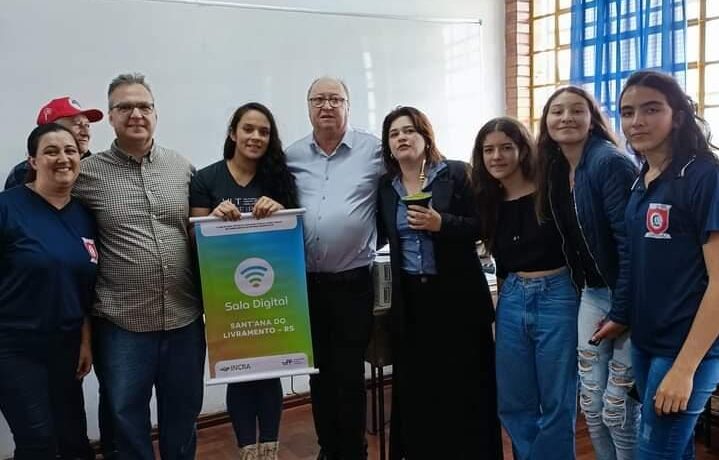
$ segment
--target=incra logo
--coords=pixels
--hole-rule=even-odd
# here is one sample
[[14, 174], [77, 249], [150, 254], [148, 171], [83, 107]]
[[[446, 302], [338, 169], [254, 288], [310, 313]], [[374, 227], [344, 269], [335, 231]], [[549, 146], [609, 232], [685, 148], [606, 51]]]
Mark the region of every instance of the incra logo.
[[250, 364], [246, 363], [241, 363], [243, 364], [235, 364], [227, 366], [224, 366], [219, 369], [220, 371], [225, 372], [240, 371], [251, 370], [252, 366]]

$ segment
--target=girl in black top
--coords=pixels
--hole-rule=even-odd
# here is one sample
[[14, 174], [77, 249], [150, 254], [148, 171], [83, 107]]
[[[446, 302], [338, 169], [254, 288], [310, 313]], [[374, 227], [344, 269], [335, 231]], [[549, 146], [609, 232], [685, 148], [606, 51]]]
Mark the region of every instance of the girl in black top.
[[[191, 217], [211, 215], [227, 220], [238, 220], [242, 212], [251, 212], [256, 218], [265, 217], [281, 209], [297, 207], [297, 193], [294, 178], [288, 169], [275, 121], [269, 109], [258, 103], [248, 103], [237, 109], [230, 121], [224, 147], [224, 159], [202, 169], [193, 177], [190, 194]], [[277, 459], [278, 437], [283, 395], [280, 378], [229, 384], [227, 391], [227, 408], [234, 427], [242, 458]], [[259, 424], [259, 445], [257, 435]]]
[[473, 150], [473, 184], [481, 218], [484, 241], [496, 260], [500, 290], [497, 308], [496, 341], [498, 402], [500, 419], [512, 440], [515, 459], [574, 459], [574, 434], [576, 407], [577, 367], [576, 361], [578, 300], [565, 265], [560, 236], [552, 219], [546, 213], [542, 194], [538, 193], [536, 182], [538, 175], [536, 147], [526, 128], [518, 120], [502, 117], [491, 120], [479, 130]]

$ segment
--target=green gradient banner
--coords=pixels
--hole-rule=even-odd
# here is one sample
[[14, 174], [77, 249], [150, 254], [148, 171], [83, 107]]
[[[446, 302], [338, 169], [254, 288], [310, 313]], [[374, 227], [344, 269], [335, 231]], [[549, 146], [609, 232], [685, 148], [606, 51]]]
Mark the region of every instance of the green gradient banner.
[[308, 309], [304, 249], [301, 214], [291, 209], [263, 219], [254, 219], [249, 215], [237, 221], [227, 222], [210, 218], [194, 219], [205, 315], [210, 377], [206, 384], [215, 384], [262, 379], [315, 372]]

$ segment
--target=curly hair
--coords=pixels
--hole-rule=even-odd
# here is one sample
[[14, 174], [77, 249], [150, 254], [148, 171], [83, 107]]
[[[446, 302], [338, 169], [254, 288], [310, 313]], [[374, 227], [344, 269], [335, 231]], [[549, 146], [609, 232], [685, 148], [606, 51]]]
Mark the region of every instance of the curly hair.
[[706, 121], [697, 114], [694, 102], [683, 91], [676, 80], [669, 75], [655, 71], [639, 71], [632, 74], [627, 80], [619, 98], [621, 108], [621, 100], [628, 89], [634, 86], [643, 86], [659, 92], [666, 98], [668, 104], [672, 110], [675, 125], [671, 132], [671, 156], [678, 155], [691, 156], [696, 155], [705, 157], [716, 163], [718, 161], [713, 151], [717, 149], [711, 142], [711, 131]]
[[299, 206], [298, 194], [294, 176], [290, 171], [287, 165], [286, 158], [279, 135], [277, 125], [271, 112], [265, 105], [255, 102], [250, 102], [239, 107], [234, 113], [229, 123], [223, 151], [224, 160], [230, 160], [235, 156], [236, 143], [231, 136], [242, 118], [246, 113], [253, 110], [262, 113], [268, 120], [270, 124], [269, 140], [265, 154], [258, 160], [256, 176], [263, 190], [266, 190], [270, 197], [280, 203], [287, 208], [295, 208]]

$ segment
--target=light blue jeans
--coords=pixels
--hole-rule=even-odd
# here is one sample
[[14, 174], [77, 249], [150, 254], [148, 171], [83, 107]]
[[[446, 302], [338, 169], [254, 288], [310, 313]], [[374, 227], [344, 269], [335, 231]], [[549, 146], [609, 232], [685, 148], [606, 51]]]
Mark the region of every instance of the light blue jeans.
[[565, 270], [555, 275], [529, 279], [510, 274], [502, 286], [497, 309], [496, 328], [496, 366], [499, 416], [512, 441], [514, 458], [518, 460], [575, 459], [575, 432], [577, 389], [577, 363], [576, 358], [578, 297]]
[[704, 409], [706, 403], [719, 383], [719, 358], [705, 358], [698, 367], [694, 375], [692, 392], [685, 411], [674, 414], [658, 416], [654, 409], [654, 396], [662, 380], [673, 364], [675, 358], [651, 355], [633, 347], [633, 359], [635, 363], [637, 386], [643, 402], [640, 434], [635, 456], [635, 460], [672, 460], [676, 459], [689, 460], [695, 458], [693, 437], [696, 421]]
[[604, 339], [597, 347], [588, 343], [598, 325], [609, 313], [611, 306], [611, 294], [609, 288], [585, 288], [582, 293], [580, 302], [578, 328], [578, 355], [580, 384], [580, 406], [584, 415], [597, 460], [632, 460], [637, 438], [640, 414], [639, 403], [628, 394], [635, 383], [631, 357], [631, 344], [628, 331], [614, 340]]

